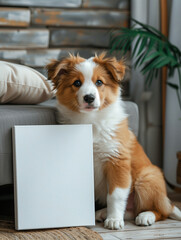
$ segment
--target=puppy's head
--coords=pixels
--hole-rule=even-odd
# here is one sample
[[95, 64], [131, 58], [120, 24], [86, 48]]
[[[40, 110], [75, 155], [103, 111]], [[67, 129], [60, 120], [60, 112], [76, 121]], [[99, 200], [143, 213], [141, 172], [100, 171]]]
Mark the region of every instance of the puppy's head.
[[122, 61], [118, 61], [114, 58], [105, 58], [105, 52], [104, 54], [87, 59], [72, 55], [59, 61], [55, 60], [51, 60], [53, 61], [47, 65], [48, 74], [48, 78], [52, 80], [54, 86], [57, 90], [57, 98], [59, 102], [65, 106], [73, 111], [80, 112], [88, 112], [100, 110], [106, 107], [115, 102], [119, 94], [119, 82], [123, 79], [125, 72], [125, 66]]

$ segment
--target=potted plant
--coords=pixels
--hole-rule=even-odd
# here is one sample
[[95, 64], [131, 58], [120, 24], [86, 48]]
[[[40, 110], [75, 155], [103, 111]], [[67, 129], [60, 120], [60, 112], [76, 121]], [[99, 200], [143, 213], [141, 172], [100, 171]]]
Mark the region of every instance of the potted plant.
[[[125, 54], [130, 51], [132, 45], [133, 47], [130, 57], [135, 58], [134, 67], [141, 67], [141, 74], [145, 75], [146, 85], [149, 87], [154, 79], [158, 74], [159, 71], [162, 67], [167, 66], [168, 74], [169, 77], [173, 76], [174, 72], [177, 71], [178, 73], [178, 79], [177, 83], [169, 81], [167, 81], [168, 86], [175, 90], [176, 95], [179, 105], [181, 116], [181, 52], [178, 47], [172, 44], [161, 32], [154, 28], [148, 25], [142, 23], [136, 20], [132, 19], [135, 24], [129, 28], [122, 27], [118, 30], [112, 31], [110, 39], [110, 48], [111, 53], [118, 50]], [[177, 176], [177, 182], [181, 185], [181, 151], [177, 155], [178, 159]]]

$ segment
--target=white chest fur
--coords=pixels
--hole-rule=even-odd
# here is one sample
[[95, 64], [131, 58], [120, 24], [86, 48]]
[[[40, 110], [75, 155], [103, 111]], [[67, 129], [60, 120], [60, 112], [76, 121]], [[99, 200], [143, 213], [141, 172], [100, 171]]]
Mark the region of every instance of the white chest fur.
[[112, 156], [116, 156], [118, 153], [118, 149], [119, 143], [112, 139], [115, 135], [115, 131], [119, 123], [127, 117], [124, 110], [123, 103], [119, 98], [117, 101], [108, 107], [100, 111], [93, 112], [87, 113], [77, 113], [73, 112], [62, 105], [58, 104], [58, 108], [59, 112], [57, 121], [60, 123], [69, 124], [93, 124], [93, 134], [94, 156], [94, 168], [95, 190], [95, 194], [96, 200], [99, 200], [102, 204], [106, 203], [107, 189], [107, 185], [103, 170], [103, 166], [105, 162], [109, 160]]
[[103, 125], [102, 127], [98, 129], [96, 125], [93, 125], [94, 147], [94, 170], [95, 190], [95, 197], [97, 201], [98, 199], [100, 203], [104, 204], [106, 203], [107, 189], [107, 183], [103, 171], [105, 162], [109, 160], [109, 158], [117, 152], [117, 148], [118, 144], [112, 139], [113, 133], [113, 132], [108, 129], [106, 129], [107, 125]]

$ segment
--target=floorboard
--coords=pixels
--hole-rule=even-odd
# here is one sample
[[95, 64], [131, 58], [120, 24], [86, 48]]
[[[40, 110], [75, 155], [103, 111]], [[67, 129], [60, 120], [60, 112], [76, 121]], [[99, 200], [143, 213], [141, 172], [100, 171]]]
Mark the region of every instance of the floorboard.
[[97, 223], [96, 226], [91, 227], [91, 229], [97, 232], [102, 236], [103, 240], [120, 240], [125, 239], [123, 240], [130, 239], [138, 240], [157, 239], [179, 239], [181, 240], [181, 221], [177, 221], [169, 219], [163, 221], [157, 222], [151, 226], [145, 227], [136, 226], [133, 221], [131, 222], [125, 222], [125, 226], [124, 229], [120, 230], [112, 230], [106, 229], [103, 227], [103, 223]]
[[[103, 223], [96, 223], [96, 226], [91, 227], [91, 229], [97, 232], [102, 236], [103, 240], [129, 240], [133, 239], [136, 240], [148, 240], [153, 239], [170, 240], [177, 239], [181, 240], [181, 221], [178, 221], [170, 219], [165, 219], [167, 220], [157, 222], [151, 226], [146, 227], [140, 226], [136, 226], [134, 222], [135, 221], [127, 221], [126, 220], [124, 229], [120, 230], [112, 230], [106, 229], [103, 227]], [[169, 197], [176, 206], [181, 209], [181, 193], [170, 191], [169, 193]]]

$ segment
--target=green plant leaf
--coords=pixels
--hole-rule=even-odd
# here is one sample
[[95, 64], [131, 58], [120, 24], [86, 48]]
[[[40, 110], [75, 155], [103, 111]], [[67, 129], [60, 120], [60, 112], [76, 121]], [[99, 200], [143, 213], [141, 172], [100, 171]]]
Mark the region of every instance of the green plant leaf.
[[150, 87], [151, 84], [154, 76], [154, 69], [150, 71], [149, 72], [147, 75], [146, 80], [146, 85]]
[[172, 82], [167, 82], [167, 86], [168, 85], [172, 88], [178, 90], [179, 88], [180, 87], [176, 84], [170, 83]]
[[154, 78], [157, 77], [161, 67], [168, 66], [168, 73], [171, 77], [174, 73], [175, 69], [178, 69], [179, 77], [179, 85], [169, 82], [168, 85], [176, 90], [177, 95], [180, 107], [181, 109], [181, 70], [180, 72], [181, 64], [181, 52], [179, 48], [174, 45], [170, 42], [168, 40], [161, 32], [154, 28], [148, 25], [141, 23], [138, 21], [133, 19], [135, 25], [130, 28], [123, 28], [123, 27], [118, 30], [112, 32], [110, 38], [110, 51], [120, 50], [125, 54], [130, 50], [131, 44], [133, 47], [131, 56], [136, 58], [135, 59], [134, 67], [141, 67], [141, 71], [143, 75], [146, 75], [145, 80], [146, 78], [146, 84], [150, 86]]
[[160, 57], [158, 56], [156, 56], [156, 57], [146, 63], [145, 65], [141, 70], [142, 73], [144, 74], [148, 72], [150, 70], [154, 69], [154, 65], [158, 62], [160, 61]]
[[[113, 45], [111, 51], [112, 52], [115, 50], [121, 41], [121, 39], [117, 39], [119, 40], [115, 39], [115, 42], [114, 40]], [[116, 40], [117, 40], [117, 41], [116, 42]]]
[[151, 41], [151, 39], [148, 45], [148, 49], [145, 50], [145, 52], [146, 52], [144, 57], [142, 59], [140, 63], [140, 65], [141, 65], [147, 61], [146, 58], [153, 53], [152, 45], [153, 47], [154, 45], [154, 41]]
[[157, 69], [165, 66], [170, 63], [170, 61], [169, 57], [168, 57], [165, 55], [161, 53], [155, 58], [154, 58], [152, 62], [148, 62], [147, 67], [143, 68], [143, 72], [145, 73], [150, 69], [155, 68]]
[[160, 55], [159, 54], [158, 52], [153, 52], [153, 53], [149, 55], [149, 56], [144, 59], [145, 62], [149, 61], [154, 58]]
[[145, 53], [144, 52], [141, 54], [140, 55], [136, 60], [134, 66], [135, 64], [135, 69], [138, 65], [139, 67], [139, 62], [140, 62]]
[[126, 43], [131, 42], [131, 38], [124, 35], [117, 35], [117, 32], [115, 32], [115, 37], [112, 37], [110, 44], [111, 44], [111, 54], [114, 50], [118, 49], [121, 50], [119, 49], [125, 48], [125, 44], [128, 44]]
[[169, 77], [173, 76], [174, 72], [174, 68], [173, 67], [169, 67], [168, 70], [168, 75]]
[[126, 39], [123, 43], [121, 42], [118, 47], [120, 47], [118, 48], [125, 51], [128, 50], [130, 47], [131, 42], [130, 44], [131, 41], [128, 39]]
[[153, 27], [149, 25], [144, 24], [140, 22], [135, 19], [131, 18], [132, 21], [138, 24], [148, 31], [154, 34], [154, 35], [158, 35], [157, 36], [162, 38], [166, 41], [168, 41], [168, 39], [164, 36], [166, 35], [164, 35], [159, 31]]
[[142, 38], [142, 42], [140, 43], [140, 47], [138, 51], [138, 55], [142, 52], [145, 47], [146, 44], [148, 39], [146, 38]]
[[136, 48], [138, 48], [138, 44], [139, 44], [142, 38], [141, 37], [137, 37], [139, 38], [137, 39], [135, 44], [133, 48], [132, 54], [132, 58], [133, 57], [138, 49]]
[[158, 64], [154, 67], [156, 68], [159, 69], [157, 68], [162, 68], [163, 67], [169, 63], [170, 63], [170, 59], [166, 58], [162, 57], [164, 58], [161, 58], [159, 63], [156, 63]]
[[172, 59], [170, 65], [172, 66], [170, 67], [175, 67], [179, 66], [177, 61], [174, 59]]

